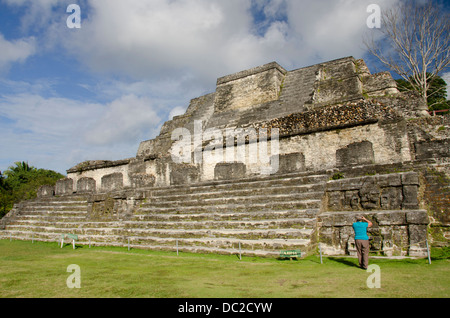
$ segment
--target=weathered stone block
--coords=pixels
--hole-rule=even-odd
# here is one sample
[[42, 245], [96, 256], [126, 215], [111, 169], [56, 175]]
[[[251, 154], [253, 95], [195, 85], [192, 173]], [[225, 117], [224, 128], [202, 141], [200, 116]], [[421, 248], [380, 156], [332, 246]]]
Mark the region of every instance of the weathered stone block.
[[415, 172], [410, 172], [406, 173], [403, 173], [401, 177], [403, 186], [404, 185], [419, 185], [419, 177], [417, 173]]
[[274, 62], [262, 66], [227, 76], [218, 79], [215, 100], [215, 112], [221, 112], [231, 110], [242, 110], [250, 108], [255, 105], [277, 100], [281, 89], [281, 85], [286, 71], [280, 66]]
[[123, 188], [123, 174], [121, 173], [115, 173], [107, 175], [106, 175], [101, 178], [101, 187], [102, 191], [110, 191], [119, 190]]
[[428, 215], [426, 211], [410, 211], [406, 212], [406, 220], [408, 224], [417, 224], [426, 225], [430, 222], [429, 221]]
[[362, 77], [362, 81], [363, 85], [364, 93], [370, 96], [381, 96], [387, 94], [394, 94], [398, 93], [397, 85], [395, 81], [389, 72], [384, 72], [366, 76]]
[[403, 200], [402, 207], [405, 209], [418, 209], [419, 205], [418, 198], [418, 187], [415, 185], [407, 185], [403, 186]]
[[133, 175], [129, 177], [131, 184], [131, 186], [135, 188], [146, 187], [153, 187], [155, 184], [156, 179], [154, 175], [140, 174], [133, 174]]
[[149, 187], [154, 186], [156, 179], [154, 175], [148, 174], [146, 172], [146, 165], [145, 161], [135, 160], [130, 162], [128, 170], [128, 176], [132, 187], [136, 188], [143, 187]]
[[347, 209], [354, 210], [358, 210], [361, 208], [361, 204], [360, 203], [361, 199], [359, 195], [359, 191], [355, 190], [351, 190], [353, 191], [345, 191], [344, 194], [344, 208]]
[[420, 225], [412, 224], [408, 226], [409, 236], [409, 244], [410, 246], [409, 251], [409, 255], [412, 256], [426, 256], [427, 250], [426, 252], [427, 229], [427, 225]]
[[348, 242], [347, 240], [346, 252], [351, 256], [356, 256], [357, 254], [356, 246], [356, 242], [355, 242], [354, 238], [349, 238]]
[[426, 225], [412, 224], [408, 226], [409, 232], [410, 245], [411, 244], [422, 244], [423, 247], [427, 244], [425, 242], [427, 238], [427, 233], [426, 229], [427, 227]]
[[55, 187], [55, 195], [59, 196], [62, 195], [68, 195], [73, 194], [73, 179], [69, 178], [65, 178], [56, 182]]
[[185, 164], [173, 164], [169, 167], [171, 167], [170, 178], [170, 184], [173, 185], [180, 185], [191, 184], [199, 181], [199, 172], [197, 167], [193, 165]]
[[440, 140], [435, 140], [419, 142], [415, 142], [416, 159], [426, 159], [433, 158], [450, 157], [450, 139], [442, 139]]
[[401, 187], [386, 187], [388, 188], [383, 188], [381, 191], [381, 208], [385, 210], [390, 210], [401, 209], [402, 205], [403, 198], [402, 189]]
[[319, 231], [319, 234], [321, 243], [332, 246], [334, 242], [334, 231], [332, 227], [321, 227]]
[[37, 192], [37, 197], [41, 198], [45, 197], [49, 197], [54, 196], [55, 192], [55, 187], [50, 185], [44, 185], [40, 187]]
[[305, 157], [303, 153], [291, 153], [289, 154], [285, 154], [279, 155], [279, 168], [278, 173], [288, 173], [297, 171], [301, 171], [305, 170]]
[[314, 102], [320, 104], [329, 104], [338, 102], [343, 100], [361, 98], [362, 96], [362, 92], [361, 83], [358, 77], [354, 75], [354, 77], [347, 78], [340, 80], [332, 79], [328, 80], [320, 81], [317, 85], [314, 98]]
[[379, 175], [375, 176], [376, 180], [376, 184], [377, 183], [379, 187], [398, 187], [402, 185], [402, 176], [399, 174], [388, 174], [386, 175]]
[[401, 225], [406, 224], [406, 217], [404, 212], [397, 212], [389, 211], [391, 212], [381, 213], [375, 213], [374, 217], [379, 226], [384, 226]]
[[380, 190], [375, 182], [374, 178], [368, 177], [359, 191], [361, 199], [361, 206], [365, 209], [378, 209], [380, 206]]
[[343, 192], [337, 191], [330, 191], [332, 192], [327, 192], [328, 210], [334, 211], [338, 211], [343, 209], [343, 204], [344, 196]]
[[92, 193], [96, 191], [96, 182], [93, 178], [89, 178], [85, 177], [80, 179], [77, 181], [77, 193]]
[[367, 141], [360, 142], [351, 144], [344, 148], [337, 150], [336, 157], [337, 167], [349, 166], [367, 164], [371, 164], [375, 162], [374, 155], [373, 146], [371, 142]]
[[245, 177], [246, 173], [246, 166], [244, 163], [238, 162], [234, 162], [236, 163], [220, 163], [215, 166], [214, 172], [215, 180], [231, 180]]

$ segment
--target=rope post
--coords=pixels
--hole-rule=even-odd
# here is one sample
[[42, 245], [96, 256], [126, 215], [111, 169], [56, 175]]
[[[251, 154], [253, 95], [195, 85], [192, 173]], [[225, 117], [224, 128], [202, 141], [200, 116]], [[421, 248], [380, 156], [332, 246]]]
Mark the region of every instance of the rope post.
[[178, 241], [177, 239], [176, 241], [176, 245], [177, 257], [179, 254]]
[[320, 263], [323, 264], [322, 256], [322, 252], [321, 245], [319, 242], [319, 246], [320, 258]]
[[91, 238], [89, 236], [89, 248], [91, 248]]
[[241, 242], [239, 242], [239, 256], [240, 260], [242, 260], [241, 249]]
[[128, 236], [128, 251], [130, 251], [130, 239]]
[[430, 265], [431, 263], [431, 261], [430, 252], [428, 240], [426, 240], [426, 245], [427, 249], [428, 261]]

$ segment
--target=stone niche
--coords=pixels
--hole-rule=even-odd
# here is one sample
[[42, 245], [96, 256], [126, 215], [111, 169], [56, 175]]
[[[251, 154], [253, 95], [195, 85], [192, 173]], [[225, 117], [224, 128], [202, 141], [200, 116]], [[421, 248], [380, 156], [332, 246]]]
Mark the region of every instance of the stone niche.
[[288, 154], [280, 154], [279, 157], [279, 166], [278, 173], [281, 174], [289, 173], [299, 171], [304, 171], [305, 169], [305, 157], [303, 153], [292, 153]]
[[214, 173], [215, 180], [229, 180], [243, 178], [246, 176], [246, 166], [244, 163], [240, 162], [235, 162], [233, 163], [220, 163], [215, 166]]
[[101, 178], [101, 187], [102, 191], [110, 191], [119, 190], [123, 188], [123, 174], [121, 173], [111, 173], [113, 174], [106, 175]]
[[58, 180], [55, 185], [55, 194], [56, 196], [69, 195], [73, 194], [73, 179], [69, 178], [65, 178], [65, 179]]
[[363, 141], [361, 142], [353, 143], [349, 145], [344, 148], [338, 149], [336, 153], [336, 166], [341, 167], [352, 166], [356, 165], [373, 164], [375, 160], [372, 142], [367, 141]]
[[277, 100], [279, 97], [283, 80], [287, 71], [275, 62], [241, 72], [223, 77], [218, 79], [215, 99], [214, 103], [215, 107], [215, 112], [219, 112], [233, 110], [244, 110], [256, 105]]
[[146, 174], [146, 165], [145, 161], [131, 160], [128, 166], [128, 177], [131, 183], [131, 186], [136, 188], [143, 187], [150, 187], [154, 186], [155, 182], [155, 176], [150, 174]]
[[96, 191], [96, 181], [92, 178], [82, 177], [84, 178], [80, 178], [77, 182], [77, 193], [92, 193]]
[[54, 196], [55, 192], [55, 187], [50, 185], [44, 185], [40, 187], [37, 192], [37, 197], [41, 198], [46, 197], [50, 197]]
[[171, 171], [170, 172], [170, 185], [183, 185], [195, 183], [199, 181], [199, 172], [197, 166], [188, 164], [171, 164], [170, 167]]

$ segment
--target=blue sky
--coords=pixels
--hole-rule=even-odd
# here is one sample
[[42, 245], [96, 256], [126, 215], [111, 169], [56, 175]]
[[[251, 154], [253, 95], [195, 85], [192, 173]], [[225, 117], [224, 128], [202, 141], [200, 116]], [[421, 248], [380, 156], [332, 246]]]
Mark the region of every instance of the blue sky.
[[[0, 0], [0, 170], [4, 171], [16, 161], [27, 161], [32, 166], [63, 172], [84, 160], [118, 160], [135, 156], [140, 142], [157, 136], [163, 123], [174, 116], [184, 113], [191, 99], [215, 91], [216, 78], [273, 61], [290, 70], [342, 57], [368, 58], [362, 40], [363, 35], [371, 31], [365, 23], [369, 15], [365, 9], [374, 1], [358, 0], [327, 0], [313, 1], [291, 0], [82, 0]], [[67, 6], [72, 3], [81, 6], [81, 29], [67, 28]], [[396, 4], [396, 0], [376, 1], [384, 9]], [[368, 64], [374, 73], [376, 65]]]

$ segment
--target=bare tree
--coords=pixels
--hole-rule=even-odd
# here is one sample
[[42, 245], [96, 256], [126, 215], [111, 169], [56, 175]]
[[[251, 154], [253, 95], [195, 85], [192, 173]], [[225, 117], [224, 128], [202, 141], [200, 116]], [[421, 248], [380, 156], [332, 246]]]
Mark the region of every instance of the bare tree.
[[365, 44], [371, 54], [378, 58], [383, 64], [396, 73], [409, 83], [412, 90], [419, 92], [423, 99], [427, 102], [429, 88], [434, 78], [447, 68], [450, 63], [450, 52], [449, 48], [450, 38], [450, 26], [449, 13], [433, 1], [429, 1], [425, 4], [420, 4], [415, 1], [403, 1], [396, 7], [382, 12], [381, 21], [381, 28], [377, 29], [381, 33], [382, 39], [375, 41], [373, 36], [369, 39], [364, 39]]

